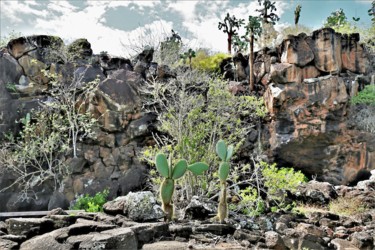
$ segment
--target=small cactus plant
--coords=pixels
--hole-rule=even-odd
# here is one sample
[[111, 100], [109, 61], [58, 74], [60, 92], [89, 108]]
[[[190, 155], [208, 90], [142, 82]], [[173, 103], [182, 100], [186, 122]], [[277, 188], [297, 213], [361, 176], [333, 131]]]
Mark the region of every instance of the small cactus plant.
[[188, 165], [187, 161], [183, 159], [178, 161], [173, 168], [171, 162], [171, 158], [169, 158], [169, 162], [164, 154], [160, 153], [156, 155], [155, 161], [156, 167], [159, 173], [165, 178], [162, 183], [160, 187], [160, 196], [162, 203], [162, 208], [166, 215], [166, 221], [171, 221], [173, 217], [174, 208], [172, 202], [175, 181], [183, 176], [187, 170], [191, 171], [195, 175], [200, 175], [209, 168], [207, 164], [202, 162], [198, 162], [190, 165]]
[[220, 194], [218, 210], [217, 219], [218, 219], [220, 223], [224, 223], [228, 215], [227, 193], [226, 186], [226, 181], [230, 171], [230, 164], [229, 162], [233, 154], [233, 149], [234, 151], [233, 145], [229, 145], [228, 148], [224, 140], [219, 140], [216, 145], [216, 152], [219, 157], [220, 157], [221, 161], [219, 167], [220, 189]]

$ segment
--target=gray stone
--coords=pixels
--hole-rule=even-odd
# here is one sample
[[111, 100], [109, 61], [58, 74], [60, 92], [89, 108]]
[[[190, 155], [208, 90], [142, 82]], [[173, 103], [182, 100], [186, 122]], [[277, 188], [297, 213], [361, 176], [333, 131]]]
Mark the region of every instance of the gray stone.
[[58, 191], [55, 191], [50, 198], [48, 205], [48, 210], [51, 210], [57, 208], [68, 209], [69, 207], [69, 202], [64, 195], [64, 194]]
[[18, 243], [17, 243], [13, 241], [4, 239], [0, 239], [0, 249], [4, 250], [17, 249], [19, 248]]
[[110, 249], [133, 250], [138, 249], [138, 245], [137, 240], [134, 233], [131, 229], [127, 228], [119, 228], [117, 229], [109, 230], [98, 233], [93, 233], [91, 234], [93, 237], [84, 241], [79, 244], [79, 249]]
[[198, 219], [200, 220], [204, 220], [216, 213], [217, 209], [215, 205], [211, 203], [199, 200], [199, 196], [193, 196], [190, 203], [188, 205], [185, 209], [184, 218], [187, 219], [194, 220]]
[[137, 193], [130, 192], [126, 197], [126, 201], [124, 205], [124, 214], [132, 220], [137, 221], [151, 221], [160, 219], [164, 217], [164, 214], [161, 208], [157, 203], [156, 199], [153, 194], [149, 191], [145, 191], [143, 192], [135, 192]]
[[68, 236], [67, 232], [69, 231], [65, 228], [61, 229], [60, 229], [41, 235], [37, 236], [28, 240], [21, 244], [20, 249], [23, 250], [37, 249], [40, 250], [51, 250], [49, 249], [58, 250], [68, 250], [72, 249], [72, 245], [65, 243], [61, 243], [59, 242], [64, 242]]
[[351, 235], [351, 243], [355, 246], [361, 249], [366, 249], [370, 250], [374, 248], [373, 247], [374, 240], [373, 236], [366, 232], [356, 232]]
[[69, 233], [69, 235], [75, 235], [86, 234], [92, 232], [97, 232], [114, 229], [116, 227], [115, 225], [107, 224], [105, 223], [92, 221], [84, 219], [77, 219], [76, 223], [68, 227]]
[[188, 249], [188, 243], [175, 241], [161, 241], [159, 242], [153, 243], [144, 245], [142, 249], [143, 250], [184, 250]]
[[349, 242], [349, 241], [341, 239], [335, 239], [331, 241], [331, 245], [337, 250], [357, 250], [358, 248]]
[[[53, 221], [49, 219], [43, 218], [10, 218], [12, 219], [7, 219], [6, 222], [8, 225], [8, 233], [16, 235], [25, 235], [30, 236], [30, 233], [34, 235], [44, 233], [52, 230], [53, 228]], [[33, 229], [32, 231], [30, 230]]]
[[141, 246], [147, 243], [151, 243], [154, 239], [158, 239], [164, 236], [169, 236], [168, 228], [169, 224], [162, 222], [158, 223], [141, 223], [137, 225], [130, 227], [130, 229], [134, 231], [135, 234], [138, 241], [138, 245]]
[[232, 234], [235, 232], [235, 228], [231, 225], [227, 224], [204, 224], [193, 228], [193, 232], [196, 233], [205, 233], [207, 232], [218, 235], [223, 235]]
[[265, 232], [265, 240], [267, 247], [272, 248], [270, 249], [282, 250], [286, 249], [286, 248], [284, 244], [283, 240], [280, 235], [276, 232], [272, 231], [267, 231], [269, 232]]

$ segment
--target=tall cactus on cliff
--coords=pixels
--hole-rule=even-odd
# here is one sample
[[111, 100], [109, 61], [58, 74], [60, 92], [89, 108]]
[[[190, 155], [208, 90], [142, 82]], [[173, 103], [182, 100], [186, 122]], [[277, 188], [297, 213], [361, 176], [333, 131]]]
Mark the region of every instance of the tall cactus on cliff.
[[216, 145], [216, 152], [219, 157], [221, 160], [219, 167], [220, 191], [220, 196], [219, 201], [218, 212], [217, 217], [220, 223], [224, 223], [226, 218], [228, 217], [227, 191], [226, 181], [230, 171], [230, 162], [229, 162], [233, 154], [233, 149], [234, 151], [233, 145], [227, 146], [224, 140], [219, 140]]
[[301, 10], [302, 7], [300, 7], [302, 6], [298, 4], [295, 9], [294, 14], [294, 22], [297, 27], [299, 21]]
[[173, 167], [171, 163], [171, 158], [169, 158], [169, 163], [165, 155], [160, 153], [156, 155], [155, 160], [156, 167], [160, 175], [164, 177], [164, 179], [160, 187], [160, 196], [162, 203], [162, 208], [166, 215], [166, 221], [171, 221], [173, 217], [174, 211], [174, 207], [172, 203], [172, 199], [174, 191], [175, 181], [183, 176], [187, 170], [191, 171], [195, 175], [202, 175], [204, 171], [208, 170], [208, 165], [202, 162], [198, 162], [190, 165], [188, 165], [187, 161], [183, 159], [178, 161]]
[[244, 19], [238, 19], [233, 15], [232, 17], [228, 12], [226, 16], [223, 21], [224, 22], [219, 22], [218, 27], [219, 30], [223, 29], [223, 32], [227, 34], [228, 36], [227, 40], [228, 42], [228, 54], [231, 54], [232, 38], [238, 34], [236, 29], [240, 28], [244, 23]]

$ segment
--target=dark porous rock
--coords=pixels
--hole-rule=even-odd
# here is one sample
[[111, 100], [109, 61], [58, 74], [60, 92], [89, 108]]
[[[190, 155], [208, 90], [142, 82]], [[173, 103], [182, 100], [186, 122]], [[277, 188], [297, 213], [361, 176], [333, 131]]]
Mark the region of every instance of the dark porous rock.
[[6, 250], [15, 249], [19, 249], [19, 244], [15, 242], [10, 240], [2, 239], [0, 237], [0, 249]]
[[152, 242], [156, 239], [158, 239], [162, 237], [163, 236], [169, 236], [168, 226], [170, 226], [166, 223], [163, 222], [159, 223], [141, 223], [137, 225], [135, 225], [129, 228], [135, 233], [139, 248], [141, 245]]
[[[133, 250], [138, 249], [138, 245], [137, 240], [134, 233], [131, 229], [127, 228], [118, 228], [116, 229], [108, 230], [97, 233], [92, 233], [83, 237], [87, 237], [87, 239], [82, 241], [79, 245], [79, 249], [110, 249]], [[89, 236], [93, 236], [90, 239]], [[69, 238], [68, 241], [69, 243]]]
[[81, 219], [77, 219], [76, 223], [68, 227], [68, 233], [71, 237], [71, 235], [75, 235], [86, 234], [92, 232], [99, 232], [116, 228], [116, 225], [108, 224], [100, 222], [90, 221], [92, 220]]
[[365, 232], [355, 232], [350, 236], [352, 244], [360, 249], [369, 249], [369, 250], [373, 249], [374, 245], [374, 240], [373, 236], [375, 235], [370, 235], [369, 233]]
[[281, 250], [287, 249], [284, 243], [282, 238], [281, 237], [277, 232], [271, 231], [267, 231], [269, 232], [265, 232], [265, 242], [268, 248], [272, 249]]
[[324, 250], [326, 249], [325, 242], [323, 239], [313, 235], [305, 234], [306, 235], [302, 235], [302, 236], [299, 240], [298, 250], [299, 249], [309, 249]]
[[53, 230], [54, 228], [54, 224], [52, 220], [51, 219], [43, 218], [11, 218], [6, 220], [6, 222], [8, 225], [8, 232], [9, 234], [20, 235], [26, 235], [27, 237], [31, 237], [38, 234], [42, 234]]
[[337, 193], [333, 185], [327, 182], [310, 181], [310, 182], [300, 185], [297, 190], [296, 195], [299, 200], [303, 200], [304, 202], [311, 203], [320, 204], [322, 205], [327, 204], [333, 199], [337, 198]]
[[150, 134], [149, 127], [154, 126], [152, 125], [156, 122], [157, 116], [157, 115], [152, 113], [148, 113], [144, 115], [139, 119], [131, 121], [126, 132], [128, 136], [126, 138], [133, 139], [137, 137], [143, 137]]
[[91, 48], [91, 44], [89, 43], [87, 39], [82, 38], [74, 41], [69, 45], [68, 46], [68, 54], [72, 60], [77, 60], [75, 61], [84, 59], [86, 59], [81, 62], [87, 62], [87, 58], [88, 59], [92, 56], [93, 52]]
[[145, 183], [146, 173], [146, 169], [144, 166], [140, 165], [134, 165], [123, 174], [118, 180], [119, 186], [121, 191], [121, 195], [127, 195], [129, 192], [137, 190]]
[[233, 235], [236, 240], [245, 240], [250, 242], [254, 244], [261, 240], [262, 237], [260, 232], [258, 231], [252, 231], [245, 229], [237, 229], [234, 233]]
[[356, 246], [355, 246], [349, 241], [343, 239], [339, 239], [335, 238], [337, 239], [332, 240], [330, 244], [331, 244], [331, 246], [338, 250], [358, 249]]
[[188, 239], [193, 232], [193, 226], [188, 224], [183, 225], [175, 224], [169, 226], [169, 231], [173, 236], [178, 237], [186, 238]]
[[63, 193], [59, 192], [60, 191], [55, 191], [50, 198], [48, 205], [48, 210], [51, 210], [56, 208], [67, 209], [69, 208], [69, 202]]
[[12, 84], [18, 84], [20, 79], [23, 74], [23, 70], [21, 66], [18, 64], [17, 60], [7, 53], [1, 53], [0, 56], [0, 82], [2, 82], [5, 84], [11, 83]]
[[193, 228], [193, 232], [196, 233], [201, 233], [208, 232], [217, 235], [223, 235], [232, 234], [235, 232], [235, 228], [231, 225], [227, 224], [203, 224]]
[[64, 211], [65, 210], [59, 207], [57, 208], [51, 209], [47, 214], [47, 218], [48, 216], [59, 215], [68, 215], [68, 213]]
[[73, 215], [69, 215], [63, 211], [66, 214], [50, 214], [45, 217], [52, 220], [54, 224], [54, 228], [56, 229], [60, 228], [67, 227], [75, 223], [77, 219], [77, 217]]
[[73, 77], [74, 75], [73, 82], [78, 88], [80, 88], [85, 87], [87, 84], [96, 80], [102, 81], [106, 78], [102, 71], [99, 67], [90, 65], [85, 65], [77, 68], [74, 72]]
[[299, 234], [310, 235], [316, 236], [319, 237], [324, 237], [325, 235], [325, 234], [324, 230], [316, 226], [309, 224], [303, 223], [299, 223], [297, 227], [295, 229]]
[[28, 240], [21, 244], [20, 249], [23, 250], [37, 249], [40, 250], [48, 250], [52, 249], [57, 250], [68, 250], [72, 249], [72, 245], [65, 242], [68, 237], [68, 232], [67, 228], [61, 228], [63, 229], [58, 229], [49, 233], [48, 233], [34, 237]]
[[134, 67], [134, 71], [140, 74], [145, 78], [146, 76], [146, 71], [150, 65], [151, 62], [153, 58], [154, 49], [150, 47], [146, 47], [136, 58], [137, 62]]
[[215, 214], [217, 210], [216, 206], [212, 202], [200, 200], [198, 196], [193, 196], [190, 203], [188, 205], [185, 209], [184, 216], [185, 219], [196, 220], [205, 220]]
[[48, 210], [48, 205], [50, 197], [52, 193], [47, 192], [46, 188], [45, 192], [39, 192], [36, 194], [37, 198], [35, 199], [31, 198], [23, 199], [19, 199], [19, 195], [18, 193], [14, 193], [9, 199], [6, 204], [7, 209], [9, 212], [18, 211], [39, 211]]
[[111, 201], [106, 202], [103, 206], [103, 208], [104, 212], [113, 215], [122, 214], [124, 213], [124, 209], [127, 198], [125, 196], [121, 196]]

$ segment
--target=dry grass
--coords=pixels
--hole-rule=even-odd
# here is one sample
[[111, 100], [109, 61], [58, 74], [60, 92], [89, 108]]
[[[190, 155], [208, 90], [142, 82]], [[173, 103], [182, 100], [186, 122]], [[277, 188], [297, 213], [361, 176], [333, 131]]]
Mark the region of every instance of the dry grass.
[[363, 203], [361, 199], [357, 197], [340, 197], [335, 200], [331, 201], [329, 205], [329, 211], [336, 214], [348, 216], [357, 214], [366, 211], [366, 207]]

